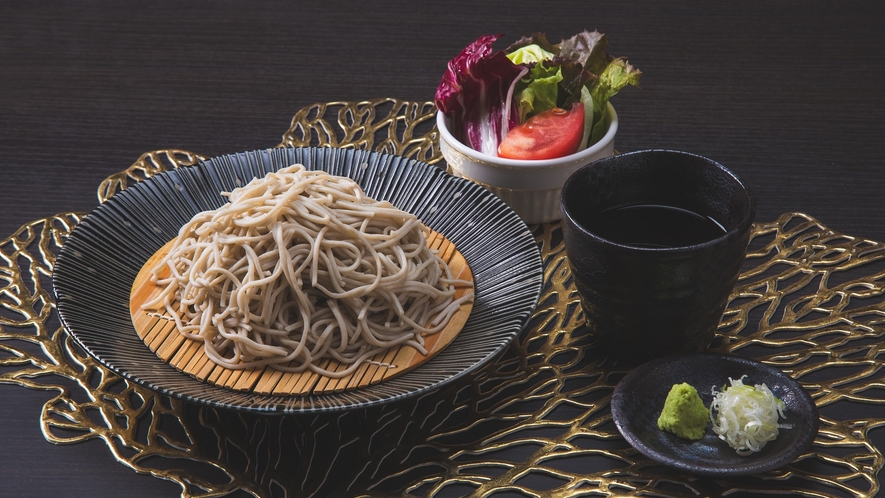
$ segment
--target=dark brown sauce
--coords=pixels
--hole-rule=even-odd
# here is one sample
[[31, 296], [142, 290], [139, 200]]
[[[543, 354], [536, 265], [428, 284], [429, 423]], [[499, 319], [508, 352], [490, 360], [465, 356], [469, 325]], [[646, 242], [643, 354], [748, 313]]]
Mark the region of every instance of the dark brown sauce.
[[639, 204], [612, 208], [596, 213], [585, 221], [584, 226], [593, 233], [605, 239], [619, 244], [645, 248], [671, 248], [688, 246], [703, 243], [719, 237], [726, 233], [725, 228], [716, 220], [685, 209], [665, 205]]

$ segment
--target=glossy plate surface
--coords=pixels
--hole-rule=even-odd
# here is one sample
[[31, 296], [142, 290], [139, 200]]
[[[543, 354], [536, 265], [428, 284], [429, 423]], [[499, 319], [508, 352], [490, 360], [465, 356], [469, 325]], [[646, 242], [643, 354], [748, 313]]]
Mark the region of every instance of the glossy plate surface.
[[[792, 378], [774, 367], [752, 360], [730, 355], [708, 354], [689, 354], [652, 360], [634, 369], [619, 382], [612, 396], [611, 406], [612, 416], [619, 431], [632, 446], [646, 456], [662, 464], [693, 474], [713, 476], [726, 476], [755, 474], [778, 468], [791, 462], [809, 448], [817, 434], [819, 421], [816, 407], [807, 392]], [[744, 383], [748, 385], [765, 384], [786, 404], [786, 423], [793, 425], [792, 429], [781, 429], [777, 438], [767, 443], [761, 451], [747, 456], [740, 456], [714, 433], [709, 424], [702, 440], [694, 441], [680, 438], [657, 427], [657, 421], [670, 388], [675, 384], [686, 382], [695, 387], [707, 408], [711, 405], [713, 385], [720, 391], [730, 378], [735, 379], [747, 374]]]
[[[152, 389], [193, 402], [242, 410], [281, 413], [336, 411], [376, 405], [431, 391], [479, 368], [503, 350], [525, 325], [537, 304], [542, 282], [542, 265], [538, 245], [522, 220], [502, 201], [475, 183], [453, 177], [436, 167], [401, 157], [374, 152], [323, 148], [275, 148], [216, 157], [199, 164], [157, 175], [122, 191], [94, 210], [77, 226], [59, 254], [53, 274], [53, 284], [61, 322], [83, 348], [103, 364], [124, 377]], [[133, 328], [128, 310], [129, 290], [139, 270], [151, 255], [171, 238], [197, 212], [217, 208], [227, 200], [220, 194], [293, 163], [355, 179], [370, 197], [389, 201], [399, 208], [416, 214], [426, 225], [449, 238], [468, 261], [475, 278], [475, 302], [470, 317], [456, 340], [423, 366], [394, 379], [356, 391], [310, 396], [265, 396], [239, 392], [201, 382], [166, 364], [142, 342]]]

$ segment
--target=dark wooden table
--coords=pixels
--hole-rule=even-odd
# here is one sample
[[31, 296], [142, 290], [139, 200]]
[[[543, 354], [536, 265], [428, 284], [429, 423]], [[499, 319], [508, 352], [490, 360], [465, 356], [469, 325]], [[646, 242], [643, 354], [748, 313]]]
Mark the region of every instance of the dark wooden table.
[[[410, 100], [431, 100], [447, 60], [481, 34], [505, 33], [508, 42], [533, 31], [545, 31], [554, 41], [587, 28], [609, 34], [611, 54], [627, 56], [643, 72], [642, 89], [628, 88], [613, 100], [621, 120], [616, 146], [622, 152], [654, 147], [687, 150], [716, 159], [746, 179], [758, 195], [758, 221], [772, 221], [784, 212], [799, 211], [812, 215], [831, 228], [855, 236], [885, 241], [885, 168], [880, 153], [885, 116], [885, 40], [881, 2], [753, 1], [732, 3], [688, 2], [481, 2], [453, 0], [435, 3], [411, 2], [147, 2], [44, 1], [0, 3], [0, 237], [6, 238], [25, 222], [66, 211], [89, 211], [97, 205], [96, 188], [102, 179], [131, 165], [143, 152], [176, 147], [209, 156], [278, 145], [295, 111], [314, 102], [392, 97]], [[0, 496], [175, 496], [179, 491], [175, 484], [139, 475], [115, 462], [103, 442], [54, 447], [42, 438], [37, 420], [49, 394], [0, 383]]]

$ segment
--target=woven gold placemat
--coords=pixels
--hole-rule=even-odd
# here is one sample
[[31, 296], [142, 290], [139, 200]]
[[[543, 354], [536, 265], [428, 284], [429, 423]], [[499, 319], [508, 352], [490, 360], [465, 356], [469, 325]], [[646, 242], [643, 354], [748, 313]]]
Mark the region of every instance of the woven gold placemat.
[[[455, 385], [422, 397], [375, 408], [321, 416], [261, 416], [192, 405], [155, 393], [120, 378], [83, 353], [57, 321], [49, 280], [58, 250], [83, 213], [65, 213], [26, 224], [0, 244], [0, 382], [57, 392], [39, 415], [45, 439], [58, 445], [102, 438], [117, 460], [139, 472], [179, 483], [183, 496], [221, 496], [240, 489], [255, 496], [424, 496], [509, 493], [527, 496], [696, 496], [782, 494], [809, 496], [876, 496], [884, 457], [870, 440], [870, 430], [885, 424], [885, 398], [879, 353], [885, 332], [885, 245], [834, 232], [804, 213], [785, 214], [775, 221], [756, 225], [744, 270], [720, 325], [714, 350], [758, 359], [787, 371], [810, 392], [821, 412], [821, 427], [812, 449], [785, 468], [762, 475], [731, 479], [699, 479], [660, 467], [629, 447], [616, 431], [608, 408], [611, 392], [626, 370], [601, 356], [585, 328], [567, 265], [558, 222], [533, 227], [545, 264], [544, 294], [530, 324], [501, 358]], [[280, 146], [321, 145], [356, 147], [403, 154], [431, 163], [440, 162], [432, 103], [378, 99], [356, 103], [343, 102], [316, 104], [297, 112]], [[103, 201], [132, 183], [166, 170], [195, 164], [203, 157], [187, 151], [165, 150], [146, 153], [129, 168], [103, 181], [97, 195]], [[848, 420], [845, 407], [866, 416]]]

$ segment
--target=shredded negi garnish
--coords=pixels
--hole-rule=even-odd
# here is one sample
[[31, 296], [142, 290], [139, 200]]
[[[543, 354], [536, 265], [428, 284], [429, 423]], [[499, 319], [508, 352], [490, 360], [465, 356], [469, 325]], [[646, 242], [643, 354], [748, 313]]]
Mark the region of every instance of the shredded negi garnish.
[[710, 407], [710, 417], [714, 432], [740, 455], [745, 456], [761, 450], [767, 442], [774, 440], [781, 429], [791, 429], [792, 425], [778, 423], [779, 417], [785, 418], [786, 403], [776, 397], [764, 383], [753, 386], [744, 385], [743, 380], [746, 376], [736, 380], [729, 378], [731, 386], [718, 393], [715, 387], [711, 390], [714, 397]]

